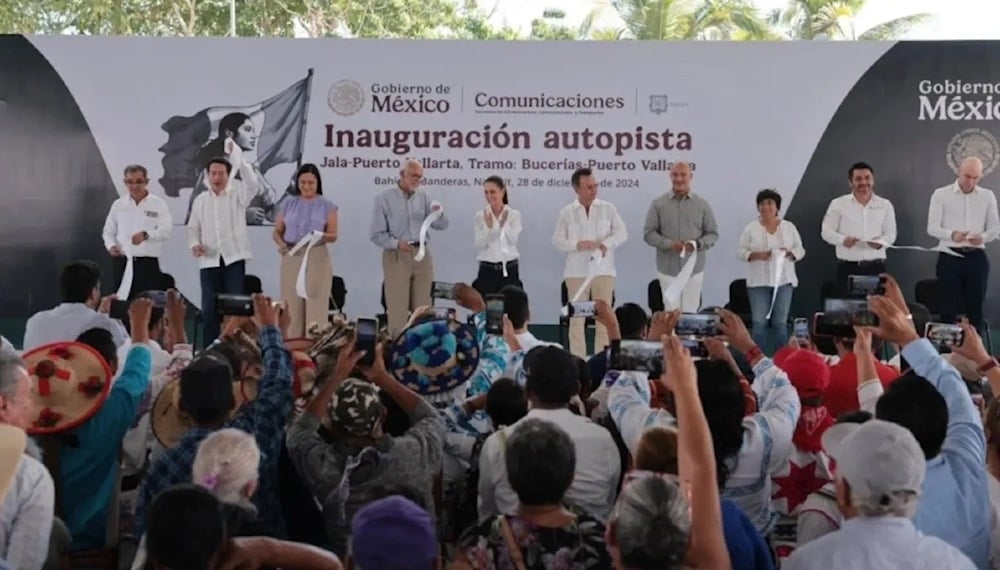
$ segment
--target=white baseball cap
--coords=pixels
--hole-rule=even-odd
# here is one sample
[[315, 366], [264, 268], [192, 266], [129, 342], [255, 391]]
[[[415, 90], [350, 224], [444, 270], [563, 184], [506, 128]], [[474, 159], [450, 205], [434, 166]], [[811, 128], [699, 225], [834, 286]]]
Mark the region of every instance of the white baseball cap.
[[822, 436], [823, 447], [836, 462], [835, 472], [850, 484], [852, 497], [857, 501], [887, 508], [913, 500], [920, 494], [926, 471], [926, 459], [917, 441], [909, 430], [897, 424], [877, 419], [872, 419], [861, 424], [843, 423], [832, 425]]

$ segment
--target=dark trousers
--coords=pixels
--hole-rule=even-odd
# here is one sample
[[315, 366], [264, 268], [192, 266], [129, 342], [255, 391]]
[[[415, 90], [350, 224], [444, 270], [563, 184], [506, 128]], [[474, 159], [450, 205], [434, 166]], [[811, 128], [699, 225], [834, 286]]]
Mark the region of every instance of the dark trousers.
[[850, 297], [849, 280], [849, 275], [878, 275], [885, 272], [885, 265], [884, 260], [861, 261], [860, 262], [837, 260], [837, 288], [838, 294], [845, 298]]
[[960, 258], [940, 253], [936, 267], [936, 275], [941, 293], [940, 304], [942, 322], [952, 322], [963, 309], [966, 317], [973, 326], [980, 330], [983, 322], [983, 307], [988, 281], [990, 265], [985, 250], [978, 248], [952, 248], [964, 256]]
[[502, 288], [508, 285], [513, 285], [520, 288], [524, 288], [519, 277], [519, 265], [517, 260], [507, 261], [507, 270], [508, 276], [504, 278], [502, 263], [493, 263], [480, 261], [477, 277], [472, 286], [484, 297], [489, 294], [499, 293]]
[[[131, 290], [128, 299], [134, 299], [138, 294], [148, 291], [162, 290], [162, 281], [158, 258], [154, 257], [133, 257], [133, 278]], [[124, 274], [127, 260], [125, 256], [112, 257], [113, 282], [115, 292], [120, 287]]]
[[204, 333], [206, 346], [216, 340], [219, 336], [221, 328], [221, 320], [216, 309], [216, 294], [244, 294], [245, 262], [241, 260], [226, 266], [220, 257], [220, 266], [215, 268], [201, 268], [200, 273], [202, 296], [202, 316], [204, 320]]

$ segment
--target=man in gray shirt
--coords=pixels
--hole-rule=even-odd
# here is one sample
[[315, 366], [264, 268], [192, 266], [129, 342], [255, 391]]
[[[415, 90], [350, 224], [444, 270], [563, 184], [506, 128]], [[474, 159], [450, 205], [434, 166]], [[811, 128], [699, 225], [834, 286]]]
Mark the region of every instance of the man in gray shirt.
[[[384, 290], [389, 333], [394, 336], [402, 330], [412, 310], [418, 307], [432, 305], [431, 294], [433, 278], [433, 263], [431, 254], [425, 242], [425, 255], [419, 262], [416, 258], [419, 248], [420, 230], [423, 222], [433, 212], [441, 209], [440, 204], [431, 202], [427, 195], [418, 191], [423, 177], [423, 169], [420, 163], [414, 160], [407, 160], [400, 172], [398, 187], [386, 190], [376, 197], [371, 226], [371, 242], [383, 249], [382, 261], [384, 276]], [[443, 212], [429, 227], [438, 230], [445, 230], [450, 223]]]
[[683, 312], [696, 313], [701, 305], [701, 296], [704, 274], [705, 252], [713, 246], [718, 238], [718, 228], [712, 209], [706, 200], [691, 192], [690, 185], [693, 175], [690, 165], [685, 162], [674, 163], [670, 171], [672, 191], [661, 195], [652, 202], [646, 216], [644, 227], [644, 239], [646, 243], [656, 248], [656, 263], [661, 289], [664, 293], [678, 276], [689, 256], [695, 249], [699, 252], [693, 272], [683, 289], [679, 299], [674, 302], [664, 299], [666, 311], [681, 308]]

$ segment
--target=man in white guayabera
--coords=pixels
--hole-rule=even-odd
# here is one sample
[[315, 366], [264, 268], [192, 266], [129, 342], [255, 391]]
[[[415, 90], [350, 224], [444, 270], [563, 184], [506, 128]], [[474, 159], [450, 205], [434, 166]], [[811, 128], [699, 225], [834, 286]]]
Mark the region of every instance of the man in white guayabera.
[[[656, 267], [661, 288], [664, 293], [677, 278], [689, 277], [680, 294], [676, 299], [664, 299], [665, 310], [674, 310], [679, 308], [688, 313], [697, 312], [700, 308], [706, 258], [704, 253], [718, 241], [718, 227], [711, 207], [705, 199], [691, 191], [692, 169], [687, 162], [676, 162], [670, 170], [671, 191], [660, 196], [651, 202], [644, 224], [644, 241], [656, 249]], [[681, 276], [682, 271], [690, 256], [697, 251], [697, 256], [690, 276]]]
[[[571, 184], [578, 198], [561, 210], [552, 239], [553, 245], [560, 251], [568, 253], [564, 268], [564, 280], [569, 300], [573, 301], [580, 289], [585, 287], [577, 300], [603, 300], [612, 305], [616, 272], [614, 262], [614, 250], [627, 240], [627, 227], [612, 203], [597, 199], [598, 182], [590, 168], [579, 168], [571, 175]], [[570, 350], [575, 356], [583, 357], [587, 355], [584, 318], [571, 318], [569, 328]], [[601, 350], [608, 345], [607, 330], [598, 322], [595, 333], [595, 350]]]

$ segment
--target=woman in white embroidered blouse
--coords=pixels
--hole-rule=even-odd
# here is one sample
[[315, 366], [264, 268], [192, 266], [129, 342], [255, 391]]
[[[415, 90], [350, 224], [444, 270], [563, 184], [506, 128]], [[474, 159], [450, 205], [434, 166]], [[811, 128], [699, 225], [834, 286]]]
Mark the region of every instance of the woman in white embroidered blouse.
[[479, 263], [478, 275], [472, 286], [483, 295], [498, 293], [504, 286], [513, 285], [523, 288], [519, 275], [517, 241], [522, 228], [520, 212], [509, 207], [508, 195], [504, 180], [498, 176], [489, 176], [484, 183], [484, 192], [487, 204], [485, 208], [476, 212], [474, 225], [475, 233], [475, 244], [479, 252], [477, 256]]
[[746, 226], [740, 238], [738, 253], [741, 259], [747, 262], [747, 288], [752, 314], [752, 332], [754, 340], [768, 355], [788, 343], [788, 319], [793, 289], [798, 283], [794, 263], [803, 258], [805, 253], [800, 235], [794, 224], [779, 217], [782, 198], [775, 190], [765, 189], [757, 194], [756, 201], [759, 218]]

